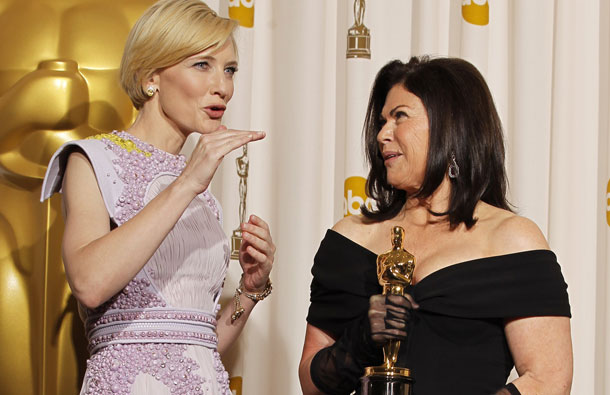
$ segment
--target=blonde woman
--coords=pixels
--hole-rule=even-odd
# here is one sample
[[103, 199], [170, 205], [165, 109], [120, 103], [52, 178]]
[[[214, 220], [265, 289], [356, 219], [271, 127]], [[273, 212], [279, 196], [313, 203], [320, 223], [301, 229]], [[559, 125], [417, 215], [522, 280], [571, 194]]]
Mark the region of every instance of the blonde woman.
[[[221, 310], [218, 303], [230, 255], [227, 236], [222, 231], [222, 210], [207, 187], [224, 155], [248, 143], [263, 139], [263, 132], [229, 130], [220, 123], [233, 93], [233, 77], [238, 67], [233, 33], [235, 22], [218, 16], [200, 0], [161, 0], [143, 14], [128, 36], [120, 71], [121, 84], [140, 113], [128, 130], [103, 134], [64, 145], [52, 158], [43, 187], [43, 199], [62, 188], [65, 223], [63, 255], [67, 279], [82, 309], [91, 355], [80, 394], [230, 394], [227, 374], [219, 357], [238, 336], [256, 303], [271, 293], [270, 275], [275, 249], [267, 224], [253, 214], [241, 226], [244, 242], [239, 253], [243, 274], [233, 305]], [[191, 132], [202, 133], [189, 161], [178, 153]]]

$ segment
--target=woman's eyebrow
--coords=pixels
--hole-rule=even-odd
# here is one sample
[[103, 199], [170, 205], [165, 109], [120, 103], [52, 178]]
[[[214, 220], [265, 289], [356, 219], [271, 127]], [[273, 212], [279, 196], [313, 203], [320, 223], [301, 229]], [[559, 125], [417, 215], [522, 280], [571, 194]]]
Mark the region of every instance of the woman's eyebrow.
[[400, 104], [396, 106], [391, 110], [390, 109], [389, 115], [393, 117], [396, 112], [399, 108], [404, 107], [411, 108], [408, 105], [404, 104]]

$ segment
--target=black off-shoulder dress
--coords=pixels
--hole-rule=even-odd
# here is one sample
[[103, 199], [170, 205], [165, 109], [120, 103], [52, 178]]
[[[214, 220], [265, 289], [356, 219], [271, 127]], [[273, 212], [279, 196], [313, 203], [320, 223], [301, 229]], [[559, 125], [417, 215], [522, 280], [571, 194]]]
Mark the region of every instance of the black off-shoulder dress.
[[[554, 253], [548, 250], [534, 250], [473, 260], [455, 264], [432, 273], [408, 290], [420, 307], [412, 313], [409, 324], [407, 341], [402, 343], [397, 365], [410, 368], [415, 380], [414, 395], [462, 394], [469, 395], [492, 394], [504, 385], [514, 364], [506, 340], [503, 325], [505, 319], [515, 317], [540, 316], [571, 316], [566, 285]], [[382, 293], [376, 277], [376, 254], [330, 229], [326, 234], [315, 257], [312, 270], [311, 303], [307, 319], [308, 323], [339, 338], [345, 333], [344, 329], [367, 314], [369, 296]], [[382, 362], [377, 355], [376, 365]], [[354, 391], [360, 383], [354, 382]]]

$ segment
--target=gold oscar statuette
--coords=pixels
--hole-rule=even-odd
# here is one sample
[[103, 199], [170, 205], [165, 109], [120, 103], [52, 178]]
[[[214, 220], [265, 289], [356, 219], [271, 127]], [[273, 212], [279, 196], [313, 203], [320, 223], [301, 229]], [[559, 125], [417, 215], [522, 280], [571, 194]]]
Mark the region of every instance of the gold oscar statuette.
[[[413, 381], [409, 369], [395, 366], [400, 346], [400, 340], [391, 339], [383, 346], [384, 362], [382, 366], [367, 367], [362, 378], [362, 395], [411, 395]], [[393, 248], [377, 257], [377, 274], [379, 283], [383, 288], [383, 295], [400, 295], [404, 296], [406, 292], [406, 287], [412, 284], [413, 273], [415, 268], [415, 256], [403, 249], [404, 229], [399, 226], [394, 226], [391, 231]]]
[[370, 46], [370, 31], [364, 24], [365, 0], [354, 0], [354, 17], [355, 21], [353, 25], [348, 29], [346, 58], [361, 58], [370, 59], [371, 55]]
[[[239, 217], [240, 225], [245, 222], [247, 187], [247, 182], [249, 166], [249, 160], [247, 154], [247, 145], [243, 145], [243, 154], [236, 159], [237, 173], [240, 179], [239, 184], [239, 193], [240, 197], [239, 212]], [[239, 252], [242, 241], [242, 235], [240, 227], [239, 225], [233, 232], [231, 239], [232, 250], [231, 251], [231, 259], [239, 260]]]

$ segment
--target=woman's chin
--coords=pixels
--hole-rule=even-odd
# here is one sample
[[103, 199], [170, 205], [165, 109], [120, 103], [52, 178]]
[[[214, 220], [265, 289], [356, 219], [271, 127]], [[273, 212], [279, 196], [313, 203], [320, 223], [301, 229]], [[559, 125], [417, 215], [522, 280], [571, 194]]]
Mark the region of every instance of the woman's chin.
[[221, 119], [209, 119], [202, 122], [199, 128], [201, 130], [197, 130], [195, 131], [203, 134], [210, 133], [214, 132], [218, 130], [222, 124]]

